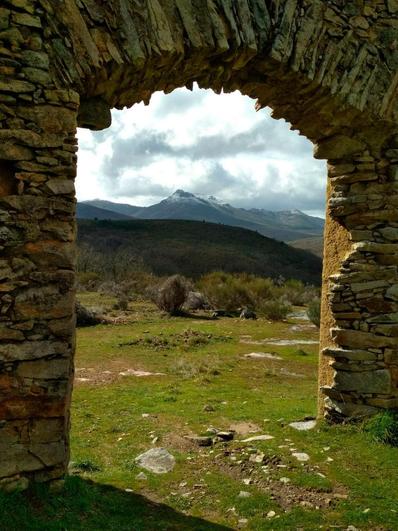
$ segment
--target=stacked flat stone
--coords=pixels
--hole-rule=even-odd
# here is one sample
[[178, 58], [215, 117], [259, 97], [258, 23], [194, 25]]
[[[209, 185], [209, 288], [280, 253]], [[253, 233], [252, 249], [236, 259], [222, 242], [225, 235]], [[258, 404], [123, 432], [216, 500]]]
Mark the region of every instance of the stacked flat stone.
[[47, 481], [63, 476], [68, 462], [69, 408], [73, 374], [74, 328], [75, 211], [74, 180], [76, 169], [76, 124], [98, 130], [110, 125], [110, 108], [130, 106], [141, 101], [148, 103], [154, 91], [198, 84], [218, 92], [238, 90], [258, 100], [257, 109], [270, 104], [276, 118], [283, 117], [316, 144], [315, 155], [329, 161], [328, 197], [323, 284], [320, 373], [320, 411], [336, 421], [372, 413], [382, 408], [398, 407], [398, 319], [398, 216], [397, 211], [398, 139], [398, 0], [202, 0], [2, 0], [0, 8], [0, 365], [0, 487], [24, 486], [30, 481]]

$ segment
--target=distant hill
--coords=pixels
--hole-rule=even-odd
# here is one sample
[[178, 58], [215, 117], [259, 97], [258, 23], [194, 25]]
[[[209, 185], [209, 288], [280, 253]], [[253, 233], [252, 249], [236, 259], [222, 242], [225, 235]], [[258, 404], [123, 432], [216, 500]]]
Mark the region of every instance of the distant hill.
[[146, 267], [157, 275], [169, 275], [178, 273], [195, 278], [210, 271], [219, 270], [230, 272], [246, 272], [276, 278], [281, 275], [287, 278], [296, 278], [308, 283], [320, 284], [321, 276], [321, 260], [311, 253], [293, 248], [282, 242], [275, 241], [250, 230], [205, 222], [174, 220], [127, 220], [123, 221], [101, 220], [79, 220], [78, 225], [78, 242], [89, 246], [101, 253], [114, 253], [121, 251], [133, 254], [142, 259]]
[[292, 246], [299, 249], [303, 249], [307, 251], [311, 252], [317, 256], [323, 258], [323, 246], [324, 242], [322, 237], [312, 237], [293, 241], [288, 243]]
[[77, 203], [76, 213], [78, 219], [101, 219], [116, 220], [131, 219], [131, 217], [117, 212], [105, 209], [99, 208], [95, 206], [85, 203]]
[[237, 208], [219, 201], [213, 197], [202, 197], [178, 189], [174, 194], [160, 202], [148, 207], [140, 207], [101, 200], [84, 201], [81, 205], [89, 205], [135, 218], [144, 219], [179, 219], [204, 221], [245, 228], [256, 231], [265, 236], [283, 241], [295, 240], [323, 235], [324, 220], [320, 218], [309, 216], [298, 210], [278, 211], [274, 212], [262, 209], [249, 209]]

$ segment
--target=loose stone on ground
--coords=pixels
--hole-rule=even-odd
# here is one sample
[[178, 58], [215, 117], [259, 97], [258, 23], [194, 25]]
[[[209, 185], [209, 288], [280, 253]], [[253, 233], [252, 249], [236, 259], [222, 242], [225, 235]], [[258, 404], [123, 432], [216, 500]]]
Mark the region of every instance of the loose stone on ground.
[[136, 457], [135, 461], [137, 465], [147, 470], [156, 474], [164, 474], [172, 471], [175, 465], [175, 460], [174, 456], [169, 453], [165, 448], [153, 448], [142, 454]]

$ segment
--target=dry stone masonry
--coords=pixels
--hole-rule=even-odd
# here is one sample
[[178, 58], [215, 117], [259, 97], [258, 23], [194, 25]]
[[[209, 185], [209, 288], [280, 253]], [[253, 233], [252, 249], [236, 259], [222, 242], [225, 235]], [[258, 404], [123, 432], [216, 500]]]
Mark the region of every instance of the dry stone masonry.
[[110, 110], [149, 101], [154, 90], [172, 91], [175, 87], [198, 85], [220, 92], [237, 90], [258, 100], [257, 107], [272, 106], [276, 118], [283, 117], [315, 144], [315, 157], [328, 159], [328, 197], [323, 288], [320, 371], [320, 411], [334, 422], [398, 406], [398, 0], [1, 0], [0, 11], [0, 486], [7, 489], [27, 486], [30, 481], [47, 481], [62, 477], [68, 462], [69, 407], [73, 376], [74, 328], [75, 208], [74, 179], [76, 171], [76, 126], [100, 129], [110, 126]]

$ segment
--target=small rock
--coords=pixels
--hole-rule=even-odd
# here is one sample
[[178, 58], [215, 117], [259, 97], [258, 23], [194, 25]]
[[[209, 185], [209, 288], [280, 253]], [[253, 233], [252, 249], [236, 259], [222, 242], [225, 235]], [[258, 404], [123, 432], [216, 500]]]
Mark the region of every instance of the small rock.
[[314, 506], [311, 502], [305, 501], [304, 500], [300, 502], [300, 505], [303, 507], [309, 508], [313, 508]]
[[214, 412], [215, 410], [214, 406], [211, 405], [211, 404], [207, 404], [203, 407], [203, 411], [208, 412]]
[[252, 479], [250, 478], [245, 478], [247, 479], [243, 479], [243, 483], [246, 485], [250, 485], [252, 483]]
[[251, 497], [251, 493], [246, 491], [240, 491], [239, 495], [237, 496], [240, 498], [247, 498]]
[[238, 525], [239, 527], [243, 527], [247, 526], [248, 522], [248, 519], [244, 518], [238, 520]]
[[250, 455], [249, 460], [251, 462], [259, 463], [263, 463], [263, 462], [265, 458], [265, 454], [263, 453], [256, 453], [258, 454], [254, 454]]
[[359, 531], [358, 528], [354, 527], [356, 526], [350, 525], [346, 528], [346, 531]]
[[291, 483], [289, 482], [291, 481], [290, 478], [285, 477], [281, 477], [280, 480], [280, 482], [284, 483], [285, 484]]
[[292, 454], [297, 460], [301, 462], [305, 462], [309, 460], [310, 458], [311, 457], [307, 454], [303, 452], [293, 452]]
[[276, 512], [272, 510], [267, 513], [267, 518], [272, 518], [276, 516]]
[[203, 436], [185, 436], [186, 439], [191, 441], [201, 447], [207, 447], [212, 445], [213, 441], [211, 437]]
[[304, 421], [294, 422], [290, 423], [289, 426], [297, 430], [302, 431], [308, 431], [316, 427], [316, 420], [307, 420], [309, 421]]
[[126, 487], [125, 492], [130, 493], [134, 492], [133, 491], [133, 489], [127, 488]]
[[139, 455], [134, 461], [141, 467], [147, 470], [156, 474], [163, 474], [169, 472], [174, 469], [175, 463], [175, 458], [164, 448], [153, 448], [144, 453]]
[[235, 433], [236, 432], [230, 431], [219, 431], [216, 436], [225, 441], [228, 441], [233, 440]]
[[243, 440], [240, 442], [247, 442], [260, 441], [264, 441], [274, 439], [274, 437], [270, 435], [257, 435], [259, 436], [254, 436]]

